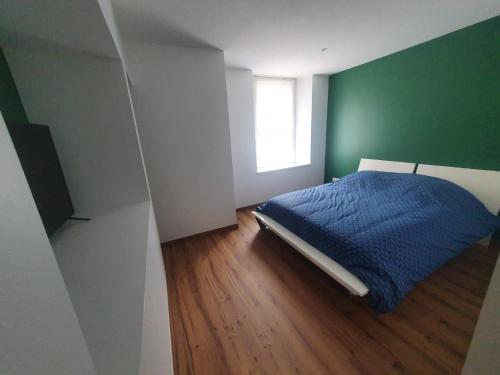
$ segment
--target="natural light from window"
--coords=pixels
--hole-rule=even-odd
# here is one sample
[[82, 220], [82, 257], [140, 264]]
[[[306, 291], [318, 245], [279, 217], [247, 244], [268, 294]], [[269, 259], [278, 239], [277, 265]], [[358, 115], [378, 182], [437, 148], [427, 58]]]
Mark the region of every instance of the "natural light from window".
[[257, 172], [261, 172], [285, 168], [296, 165], [296, 126], [295, 105], [296, 83], [295, 79], [268, 78], [266, 77], [255, 77], [255, 120], [256, 142], [257, 164]]

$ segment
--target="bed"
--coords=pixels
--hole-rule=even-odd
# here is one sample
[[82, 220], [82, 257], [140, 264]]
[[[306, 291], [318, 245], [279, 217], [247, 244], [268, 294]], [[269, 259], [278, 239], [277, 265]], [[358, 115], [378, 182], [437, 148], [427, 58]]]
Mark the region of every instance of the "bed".
[[[500, 172], [455, 168], [367, 159], [361, 159], [357, 173], [346, 177], [337, 182], [283, 195], [272, 199], [255, 210], [254, 214], [261, 226], [275, 233], [342, 285], [351, 293], [358, 296], [368, 296], [372, 307], [381, 313], [393, 310], [414, 285], [472, 243], [481, 240], [483, 245], [488, 242], [487, 236], [499, 224], [496, 215], [500, 207]], [[478, 215], [472, 226], [467, 220], [469, 215], [449, 214], [455, 210], [463, 207]], [[436, 194], [437, 188], [438, 203], [446, 207], [435, 207], [426, 203], [430, 199], [428, 193]], [[447, 231], [441, 230], [443, 223], [448, 225]], [[420, 203], [406, 197], [416, 196]], [[453, 207], [458, 199], [460, 207]], [[457, 193], [458, 197], [453, 204], [453, 198]]]

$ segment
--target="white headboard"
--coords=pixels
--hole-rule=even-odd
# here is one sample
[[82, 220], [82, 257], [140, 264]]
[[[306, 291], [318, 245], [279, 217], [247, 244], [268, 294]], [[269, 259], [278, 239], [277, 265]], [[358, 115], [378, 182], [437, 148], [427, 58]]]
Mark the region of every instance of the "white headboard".
[[462, 187], [470, 192], [483, 202], [487, 209], [495, 215], [497, 215], [500, 209], [500, 172], [496, 171], [460, 168], [439, 166], [419, 164], [417, 170], [417, 174], [426, 175], [436, 177], [450, 181]]
[[386, 172], [409, 173], [413, 173], [416, 165], [415, 163], [411, 163], [391, 161], [380, 160], [372, 159], [368, 159], [362, 158], [358, 167], [358, 171], [367, 171], [369, 170]]

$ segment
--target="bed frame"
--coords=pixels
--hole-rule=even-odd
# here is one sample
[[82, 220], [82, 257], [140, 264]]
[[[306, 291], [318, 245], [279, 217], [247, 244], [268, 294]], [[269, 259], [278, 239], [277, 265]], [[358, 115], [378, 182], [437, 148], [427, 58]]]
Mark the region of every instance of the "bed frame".
[[[470, 192], [479, 199], [492, 214], [498, 215], [500, 208], [500, 172], [496, 171], [449, 167], [419, 164], [416, 173], [418, 174], [436, 177], [450, 181], [462, 187]], [[491, 235], [477, 242], [480, 245], [488, 247], [491, 241]]]
[[370, 159], [362, 158], [359, 164], [358, 171], [365, 171], [369, 170], [376, 171], [388, 172], [405, 173], [414, 173], [417, 166], [416, 163], [401, 162], [393, 161], [389, 161]]
[[[442, 178], [450, 181], [468, 190], [484, 203], [487, 209], [497, 216], [500, 209], [500, 171], [493, 171], [447, 167], [410, 163], [369, 159], [360, 159], [358, 171], [372, 170], [401, 173], [414, 173]], [[254, 216], [262, 227], [270, 230], [289, 244], [348, 290], [352, 295], [363, 296], [369, 292], [369, 288], [355, 276], [339, 264], [266, 215], [253, 211]], [[480, 241], [480, 245], [488, 245], [490, 237]]]

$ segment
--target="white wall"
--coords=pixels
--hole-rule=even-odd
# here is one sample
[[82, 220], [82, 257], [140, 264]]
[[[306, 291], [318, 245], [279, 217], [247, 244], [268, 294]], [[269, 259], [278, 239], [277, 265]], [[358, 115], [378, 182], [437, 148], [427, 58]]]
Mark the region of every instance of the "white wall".
[[146, 264], [146, 272], [144, 306], [142, 340], [142, 346], [140, 366], [140, 375], [170, 374], [174, 374], [173, 367], [172, 348], [168, 307], [167, 288], [165, 270], [153, 208], [150, 204], [149, 230], [148, 237], [148, 246]]
[[151, 193], [155, 209], [160, 239], [163, 242], [230, 225], [235, 223], [234, 198], [230, 140], [228, 120], [223, 53], [217, 50], [173, 47], [138, 43], [125, 43], [125, 50], [129, 75], [132, 83], [132, 96], [147, 169]]
[[146, 271], [146, 262], [150, 205], [148, 201], [127, 207], [109, 214], [97, 217], [88, 222], [68, 222], [63, 229], [57, 232], [51, 237], [52, 246], [94, 362], [98, 374], [107, 375], [135, 375], [139, 373], [140, 364]]
[[62, 375], [72, 374], [95, 375], [95, 370], [76, 316], [32, 196], [20, 163], [0, 113], [0, 172], [1, 176], [0, 191], [0, 366], [0, 374], [19, 375], [37, 375], [41, 374]]
[[312, 124], [312, 100], [313, 80], [312, 76], [297, 78], [296, 91], [296, 162], [299, 164], [309, 164], [311, 161], [311, 146]]
[[60, 159], [71, 197], [78, 215], [92, 217], [126, 205], [143, 201], [149, 198], [145, 178], [126, 81], [121, 61], [85, 55], [78, 55], [66, 53], [45, 53], [12, 49], [6, 49], [5, 53], [30, 122], [49, 125]]
[[[155, 225], [130, 93], [124, 70], [122, 45], [109, 0], [99, 0], [75, 4], [54, 0], [49, 8], [30, 0], [21, 4], [10, 4], [0, 16], [10, 30], [0, 37], [5, 43], [4, 50], [30, 121], [50, 126], [77, 215], [93, 217], [89, 222], [68, 222], [51, 239], [51, 248], [30, 193], [16, 182], [5, 167], [12, 161], [4, 155], [4, 145], [0, 143], [0, 190], [0, 282], [0, 373], [16, 375], [45, 374], [136, 375], [173, 374], [165, 274]], [[32, 206], [28, 212], [23, 209], [28, 203]], [[34, 221], [39, 228], [34, 237]], [[4, 178], [15, 185], [3, 184]], [[0, 137], [6, 132], [0, 125]]]
[[276, 195], [295, 190], [320, 184], [324, 182], [324, 171], [328, 90], [328, 77], [316, 75], [311, 77], [299, 78], [297, 84], [298, 90], [297, 101], [300, 105], [297, 115], [299, 121], [306, 121], [311, 118], [311, 165], [257, 174], [256, 167], [253, 91], [252, 71], [248, 70], [236, 69], [226, 69], [226, 75], [231, 141], [233, 161], [234, 184], [236, 207], [242, 207], [262, 202]]
[[85, 52], [93, 55], [119, 58], [119, 43], [117, 43], [117, 30], [114, 26], [113, 18], [109, 0], [93, 0], [81, 1], [53, 0], [47, 1], [29, 0], [21, 1], [1, 1], [0, 23], [1, 27], [0, 38], [0, 45], [5, 48], [16, 48], [20, 47], [43, 51], [59, 51], [70, 50], [81, 53]]
[[102, 12], [102, 15], [105, 21], [110, 34], [114, 42], [114, 45], [122, 61], [124, 60], [123, 43], [118, 28], [116, 21], [114, 10], [111, 3], [111, 0], [96, 0]]
[[495, 375], [500, 374], [500, 271], [500, 259], [498, 259], [495, 269], [491, 278], [489, 286], [475, 330], [466, 359], [463, 370], [463, 375], [474, 375], [478, 374], [485, 375]]

